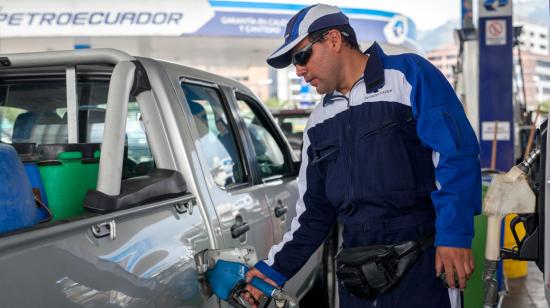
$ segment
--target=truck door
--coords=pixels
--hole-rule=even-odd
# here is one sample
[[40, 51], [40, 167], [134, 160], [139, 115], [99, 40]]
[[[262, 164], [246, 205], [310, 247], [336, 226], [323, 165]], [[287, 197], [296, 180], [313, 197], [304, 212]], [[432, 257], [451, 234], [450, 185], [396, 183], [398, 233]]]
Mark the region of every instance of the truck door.
[[[282, 134], [261, 104], [251, 96], [236, 91], [234, 95], [239, 115], [246, 128], [244, 131], [252, 147], [254, 160], [253, 165], [262, 185], [268, 205], [275, 231], [275, 242], [278, 243], [285, 240], [283, 235], [291, 229], [293, 220], [297, 215], [296, 206], [299, 195], [297, 183], [297, 165], [293, 163], [289, 144], [283, 139]], [[321, 249], [318, 249], [297, 274], [285, 284], [285, 288], [299, 297], [306, 293], [315, 277], [321, 256]]]
[[281, 242], [284, 233], [290, 229], [292, 218], [296, 216], [296, 203], [298, 199], [298, 193], [296, 176], [297, 172], [292, 162], [292, 158], [288, 145], [267, 114], [258, 101], [242, 93], [235, 92], [239, 114], [246, 127], [246, 131], [254, 152], [254, 164], [263, 185], [264, 191], [275, 230], [275, 243]]
[[254, 182], [251, 175], [249, 163], [251, 159], [240, 136], [233, 113], [229, 107], [223, 91], [216, 84], [191, 80], [184, 80], [181, 85], [186, 101], [184, 106], [192, 118], [191, 122], [191, 131], [195, 132], [195, 147], [202, 169], [203, 173], [199, 180], [204, 179], [203, 188], [209, 190], [211, 201], [215, 206], [222, 231], [225, 247], [239, 247], [245, 245], [251, 245], [255, 247], [259, 258], [265, 258], [269, 249], [274, 244], [273, 226], [262, 186]]

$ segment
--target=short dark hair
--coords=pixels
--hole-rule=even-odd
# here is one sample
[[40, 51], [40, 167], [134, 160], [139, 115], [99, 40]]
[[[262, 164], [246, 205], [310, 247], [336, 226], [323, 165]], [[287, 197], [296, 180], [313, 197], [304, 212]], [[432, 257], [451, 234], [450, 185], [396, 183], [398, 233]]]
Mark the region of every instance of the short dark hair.
[[335, 26], [324, 28], [309, 34], [310, 41], [313, 41], [319, 39], [327, 32], [334, 29], [338, 31], [342, 34], [342, 38], [345, 44], [352, 49], [357, 51], [362, 52], [357, 39], [356, 34], [353, 28], [348, 24], [343, 25]]

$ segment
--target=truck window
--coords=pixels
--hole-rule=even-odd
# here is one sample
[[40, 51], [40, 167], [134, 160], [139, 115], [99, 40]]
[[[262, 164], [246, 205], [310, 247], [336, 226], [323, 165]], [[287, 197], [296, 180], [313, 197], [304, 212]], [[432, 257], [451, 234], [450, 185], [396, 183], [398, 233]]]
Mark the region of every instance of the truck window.
[[223, 106], [220, 94], [217, 89], [207, 87], [199, 85], [182, 83], [182, 88], [185, 94], [187, 102], [193, 116], [193, 122], [199, 134], [199, 142], [202, 149], [206, 155], [208, 166], [215, 183], [221, 187], [228, 187], [232, 185], [246, 183], [246, 178], [244, 173], [243, 164], [238, 149], [234, 131], [228, 119], [227, 113]]
[[49, 143], [67, 143], [67, 121], [63, 119], [62, 108], [66, 108], [66, 90], [64, 81], [47, 81], [42, 80], [34, 82], [27, 82], [2, 84], [0, 93], [3, 93], [1, 100], [1, 111], [0, 116], [1, 130], [0, 137], [2, 142], [9, 143], [15, 142], [22, 143], [28, 143], [32, 142], [40, 144]]
[[290, 173], [290, 164], [285, 160], [285, 156], [281, 146], [278, 144], [272, 129], [268, 124], [269, 120], [261, 113], [260, 109], [255, 108], [255, 102], [250, 98], [237, 93], [237, 100], [239, 113], [244, 120], [249, 135], [252, 141], [256, 156], [256, 160], [260, 169], [262, 179], [283, 176]]
[[21, 108], [14, 107], [8, 106], [0, 106], [0, 141], [4, 143], [11, 143], [12, 141], [14, 123], [18, 116], [26, 112], [26, 110]]
[[[20, 81], [11, 81], [0, 84], [0, 141], [6, 143], [62, 144], [68, 143], [66, 86], [65, 80], [59, 78], [54, 80], [41, 79]], [[108, 79], [88, 79], [84, 76], [80, 76], [77, 80], [78, 120], [78, 143], [102, 143], [103, 136], [109, 81]], [[154, 162], [143, 127], [140, 122], [140, 115], [137, 101], [134, 97], [130, 97], [127, 116], [125, 157], [123, 172], [123, 179], [146, 174], [154, 168]]]

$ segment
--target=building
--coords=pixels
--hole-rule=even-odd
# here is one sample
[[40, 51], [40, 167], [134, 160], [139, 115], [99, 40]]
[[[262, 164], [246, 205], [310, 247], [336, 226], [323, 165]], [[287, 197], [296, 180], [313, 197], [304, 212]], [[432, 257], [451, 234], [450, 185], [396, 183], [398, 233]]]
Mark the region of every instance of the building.
[[542, 55], [534, 53], [530, 51], [521, 51], [521, 61], [523, 69], [523, 84], [519, 76], [519, 64], [517, 52], [515, 58], [516, 74], [515, 83], [517, 86], [518, 97], [522, 100], [523, 94], [522, 86], [525, 85], [525, 99], [527, 107], [530, 111], [536, 109], [538, 104], [550, 101], [550, 55]]
[[519, 38], [520, 44], [520, 48], [523, 50], [529, 51], [535, 54], [544, 55], [550, 55], [550, 29], [545, 26], [527, 22], [517, 21], [515, 26], [522, 26], [522, 32]]
[[[533, 111], [540, 102], [550, 101], [550, 41], [549, 37], [550, 33], [550, 28], [532, 23], [518, 21], [515, 26], [522, 26], [522, 32], [519, 38], [520, 53], [514, 48], [514, 90], [517, 101], [524, 102], [523, 93], [525, 90], [525, 101], [528, 109]], [[428, 52], [425, 57], [433, 64], [438, 67], [452, 85], [454, 85], [455, 79], [453, 71], [453, 67], [457, 65], [458, 46], [451, 44]], [[521, 61], [522, 69], [519, 66]], [[521, 75], [523, 70], [523, 79]]]
[[[523, 99], [523, 91], [525, 91], [525, 99], [526, 105], [529, 110], [533, 110], [537, 108], [538, 104], [550, 101], [550, 29], [546, 26], [523, 21], [517, 21], [515, 26], [522, 26], [522, 31], [519, 37], [519, 44], [521, 51], [519, 54], [515, 49], [514, 57], [516, 78], [515, 79], [516, 90], [520, 99]], [[519, 66], [520, 62], [518, 56], [520, 54], [523, 73], [523, 83], [519, 76], [521, 72]]]
[[[518, 20], [515, 24], [522, 27], [522, 31], [519, 37], [520, 54], [517, 50], [514, 50], [515, 74], [514, 82], [516, 94], [519, 100], [523, 102], [523, 92], [525, 92], [525, 100], [527, 108], [530, 110], [536, 109], [537, 105], [543, 102], [550, 101], [550, 29], [546, 26], [524, 21]], [[520, 77], [523, 70], [523, 78]], [[521, 62], [522, 70], [519, 66]]]
[[457, 65], [458, 45], [451, 44], [431, 51], [426, 54], [426, 58], [440, 70], [451, 84], [454, 85], [455, 79], [453, 68]]

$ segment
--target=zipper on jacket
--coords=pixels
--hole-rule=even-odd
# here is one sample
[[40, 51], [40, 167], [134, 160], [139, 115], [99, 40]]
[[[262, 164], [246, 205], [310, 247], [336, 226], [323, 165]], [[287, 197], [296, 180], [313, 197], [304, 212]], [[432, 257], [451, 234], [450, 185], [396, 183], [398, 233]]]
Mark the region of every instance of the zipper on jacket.
[[346, 100], [347, 104], [347, 112], [348, 116], [347, 131], [348, 142], [346, 142], [349, 147], [348, 153], [349, 183], [348, 198], [348, 202], [351, 201], [354, 194], [353, 180], [352, 171], [353, 170], [352, 165], [352, 156], [353, 150], [352, 152], [353, 143], [351, 125], [351, 115], [350, 111], [351, 107], [350, 102], [351, 96], [353, 91], [356, 87], [363, 79], [362, 75], [352, 86], [349, 92], [345, 95], [339, 94], [341, 95], [334, 95], [333, 98], [340, 97]]
[[[348, 192], [348, 202], [352, 202], [351, 201], [353, 197], [353, 189], [354, 187], [352, 171], [353, 170], [352, 165], [352, 154], [353, 140], [351, 134], [351, 124], [350, 99], [346, 96], [347, 104], [348, 121], [348, 125], [347, 130], [348, 128], [347, 136], [349, 139], [348, 145], [349, 149], [348, 151], [349, 173], [350, 188]], [[351, 96], [351, 91], [349, 92], [350, 96]]]
[[[345, 97], [347, 102], [348, 120], [348, 133], [349, 143], [348, 141], [349, 151], [348, 157], [349, 165], [349, 179], [350, 187], [348, 195], [348, 202], [350, 202], [354, 196], [354, 185], [353, 176], [352, 155], [354, 152], [355, 143], [353, 139], [352, 132], [351, 124], [352, 116], [350, 111], [351, 107], [351, 100], [352, 94], [355, 88], [364, 80], [363, 75], [351, 86], [349, 93]], [[365, 83], [365, 87], [367, 86]]]

